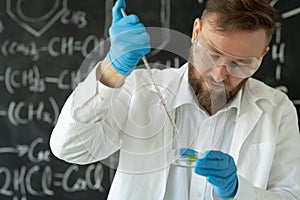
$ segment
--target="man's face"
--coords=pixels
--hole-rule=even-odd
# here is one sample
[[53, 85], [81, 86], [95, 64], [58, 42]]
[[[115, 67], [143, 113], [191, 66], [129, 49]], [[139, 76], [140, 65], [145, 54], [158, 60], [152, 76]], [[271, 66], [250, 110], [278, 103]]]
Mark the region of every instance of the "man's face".
[[[212, 27], [210, 23], [203, 23], [199, 20], [194, 23], [193, 37], [192, 38], [194, 42], [191, 48], [189, 63], [189, 83], [194, 91], [200, 105], [207, 110], [211, 115], [226, 105], [231, 100], [235, 97], [238, 92], [243, 86], [248, 78], [247, 73], [234, 73], [235, 69], [231, 63], [236, 62], [252, 60], [258, 67], [260, 59], [267, 53], [265, 32], [262, 30], [258, 30], [250, 32], [244, 31], [236, 31], [224, 34], [218, 32]], [[209, 53], [210, 58], [206, 59], [206, 54], [200, 51], [202, 50]], [[214, 51], [218, 51], [217, 61], [214, 57]], [[200, 46], [198, 40], [202, 41]], [[244, 59], [237, 59], [235, 58], [246, 58]], [[218, 50], [210, 49], [210, 48], [214, 48]], [[213, 20], [214, 15], [210, 20]]]

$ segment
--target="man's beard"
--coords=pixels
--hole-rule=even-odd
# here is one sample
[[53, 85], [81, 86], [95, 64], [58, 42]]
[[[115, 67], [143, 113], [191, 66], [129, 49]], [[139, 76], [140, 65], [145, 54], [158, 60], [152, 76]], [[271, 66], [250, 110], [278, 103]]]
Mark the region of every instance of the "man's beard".
[[[215, 113], [222, 108], [229, 102], [234, 98], [239, 91], [245, 84], [245, 83], [248, 79], [248, 78], [243, 80], [234, 88], [229, 88], [230, 86], [225, 82], [223, 82], [224, 86], [218, 90], [207, 88], [205, 81], [205, 80], [198, 70], [190, 63], [189, 62], [188, 69], [188, 77], [189, 83], [198, 101], [199, 105], [203, 107], [209, 114], [213, 114]], [[199, 76], [196, 75], [198, 74]]]

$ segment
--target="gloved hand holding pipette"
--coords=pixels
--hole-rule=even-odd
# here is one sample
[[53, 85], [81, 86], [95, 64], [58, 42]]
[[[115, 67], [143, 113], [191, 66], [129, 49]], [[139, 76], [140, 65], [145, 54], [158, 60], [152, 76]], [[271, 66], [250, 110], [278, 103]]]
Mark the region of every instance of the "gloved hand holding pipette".
[[149, 42], [150, 40], [149, 35], [146, 30], [143, 24], [139, 22], [138, 16], [132, 14], [127, 16], [123, 16], [121, 12], [121, 8], [125, 10], [126, 5], [124, 0], [117, 0], [113, 8], [112, 13], [112, 24], [109, 30], [109, 33], [111, 41], [111, 46], [109, 51], [107, 57], [112, 67], [119, 73], [124, 76], [129, 75], [135, 68], [140, 59], [146, 54], [150, 52], [150, 46]]

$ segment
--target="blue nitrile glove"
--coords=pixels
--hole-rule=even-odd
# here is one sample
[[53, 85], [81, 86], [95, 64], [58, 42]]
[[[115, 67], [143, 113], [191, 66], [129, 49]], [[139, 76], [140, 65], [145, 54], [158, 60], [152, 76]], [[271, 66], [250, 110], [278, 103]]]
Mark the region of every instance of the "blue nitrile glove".
[[238, 186], [237, 169], [233, 158], [229, 155], [220, 151], [207, 151], [202, 158], [196, 161], [196, 165], [194, 169], [195, 173], [206, 177], [207, 181], [213, 185], [213, 190], [216, 195], [223, 200], [228, 199], [234, 197], [237, 191]]
[[124, 76], [129, 75], [136, 66], [139, 61], [141, 57], [150, 52], [150, 46], [149, 42], [150, 38], [143, 24], [139, 22], [138, 16], [134, 15], [122, 16], [121, 9], [122, 8], [125, 10], [126, 5], [124, 0], [117, 0], [112, 10], [112, 24], [109, 30], [110, 39], [111, 43], [110, 49], [107, 55], [107, 57], [112, 67], [119, 73]]

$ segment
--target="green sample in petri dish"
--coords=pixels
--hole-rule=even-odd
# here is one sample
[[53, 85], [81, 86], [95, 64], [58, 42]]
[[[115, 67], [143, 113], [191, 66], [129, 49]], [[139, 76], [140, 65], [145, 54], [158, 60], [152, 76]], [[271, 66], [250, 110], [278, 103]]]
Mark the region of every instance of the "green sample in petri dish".
[[198, 159], [197, 156], [191, 154], [187, 156], [186, 157], [187, 161], [190, 162], [194, 162]]

